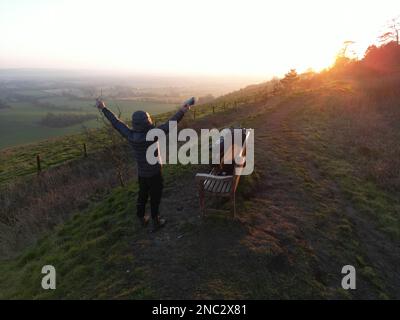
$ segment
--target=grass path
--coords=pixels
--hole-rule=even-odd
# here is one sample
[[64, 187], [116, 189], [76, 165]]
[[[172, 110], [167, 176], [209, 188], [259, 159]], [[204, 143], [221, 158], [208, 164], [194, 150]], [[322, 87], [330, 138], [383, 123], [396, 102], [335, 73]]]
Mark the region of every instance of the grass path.
[[[335, 297], [345, 293], [341, 290], [336, 290], [341, 280], [340, 269], [347, 264], [354, 265], [359, 272], [358, 290], [352, 294], [359, 298], [372, 298], [399, 297], [400, 276], [399, 271], [400, 249], [391, 235], [384, 232], [375, 219], [358, 210], [361, 204], [356, 201], [348, 199], [341, 188], [343, 179], [350, 177], [337, 174], [352, 164], [344, 162], [342, 165], [329, 150], [332, 142], [324, 138], [324, 131], [328, 126], [327, 119], [319, 123], [314, 119], [303, 117], [304, 110], [309, 111], [315, 101], [305, 99], [293, 101], [266, 120], [260, 119], [258, 128], [265, 131], [258, 130], [257, 149], [266, 150], [258, 154], [257, 162], [265, 165], [264, 176], [264, 185], [255, 197], [265, 205], [253, 205], [254, 215], [260, 219], [259, 225], [264, 225], [259, 229], [281, 233], [286, 223], [293, 234], [291, 241], [295, 249], [303, 248], [311, 258], [314, 279], [324, 286]], [[273, 204], [273, 211], [268, 204]], [[287, 237], [287, 231], [283, 238]]]

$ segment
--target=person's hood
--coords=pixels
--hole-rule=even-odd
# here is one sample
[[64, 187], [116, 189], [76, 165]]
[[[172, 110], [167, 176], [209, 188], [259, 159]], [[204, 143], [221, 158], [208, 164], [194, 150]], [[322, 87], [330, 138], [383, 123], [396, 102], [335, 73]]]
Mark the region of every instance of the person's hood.
[[153, 127], [153, 123], [150, 115], [146, 112], [139, 110], [141, 111], [135, 111], [132, 115], [132, 127], [133, 131], [140, 132], [145, 132], [152, 128]]

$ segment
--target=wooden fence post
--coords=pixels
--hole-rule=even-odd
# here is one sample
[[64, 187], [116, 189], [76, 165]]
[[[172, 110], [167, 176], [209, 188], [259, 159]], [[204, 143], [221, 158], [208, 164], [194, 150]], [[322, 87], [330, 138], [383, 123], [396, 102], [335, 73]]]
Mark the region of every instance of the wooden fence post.
[[212, 109], [213, 114], [215, 114], [215, 106], [213, 104]]
[[41, 161], [40, 154], [38, 154], [36, 155], [37, 169], [37, 174], [39, 175], [41, 171]]
[[87, 148], [86, 143], [83, 143], [83, 147], [84, 155], [85, 159], [87, 156]]
[[118, 170], [118, 176], [121, 187], [124, 187], [125, 185], [123, 179], [122, 174], [120, 170]]

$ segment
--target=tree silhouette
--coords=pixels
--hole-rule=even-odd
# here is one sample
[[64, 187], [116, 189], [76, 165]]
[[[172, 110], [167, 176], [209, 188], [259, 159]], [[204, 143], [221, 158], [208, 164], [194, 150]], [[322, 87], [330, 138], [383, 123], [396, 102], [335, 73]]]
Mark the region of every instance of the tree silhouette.
[[289, 90], [289, 91], [292, 90], [299, 79], [298, 73], [297, 73], [296, 69], [292, 69], [287, 73], [286, 72], [285, 76], [281, 81], [281, 83], [284, 89]]
[[390, 42], [394, 42], [398, 45], [400, 45], [400, 38], [399, 40], [400, 32], [400, 16], [396, 16], [398, 17], [392, 19], [388, 22], [386, 26], [386, 30], [383, 34], [378, 37], [378, 39], [380, 42], [385, 44]]
[[373, 70], [385, 73], [392, 72], [398, 72], [400, 69], [400, 46], [396, 42], [392, 41], [378, 47], [374, 45], [368, 47], [363, 60], [363, 64]]
[[342, 47], [337, 54], [336, 57], [334, 65], [336, 71], [345, 67], [350, 63], [355, 60], [356, 55], [354, 51], [351, 47], [355, 42], [351, 40], [346, 40], [348, 41], [344, 41]]

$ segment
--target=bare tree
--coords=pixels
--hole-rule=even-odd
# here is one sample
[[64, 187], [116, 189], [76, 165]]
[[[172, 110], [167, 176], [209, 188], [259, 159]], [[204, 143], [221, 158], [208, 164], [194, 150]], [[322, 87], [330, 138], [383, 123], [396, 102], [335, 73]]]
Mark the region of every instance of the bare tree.
[[378, 39], [381, 43], [385, 43], [394, 42], [398, 45], [400, 45], [400, 37], [399, 39], [400, 33], [400, 16], [398, 16], [388, 21], [385, 27], [385, 31], [386, 30], [383, 34], [378, 37]]
[[344, 41], [342, 46], [338, 53], [337, 52], [336, 59], [334, 65], [335, 69], [337, 70], [346, 66], [350, 63], [356, 59], [356, 54], [352, 47], [355, 42], [351, 40], [348, 40]]
[[338, 57], [347, 58], [352, 58], [350, 57], [355, 55], [354, 49], [353, 51], [352, 46], [355, 42], [351, 40], [347, 40], [343, 42], [343, 45], [340, 51], [339, 52]]

